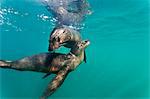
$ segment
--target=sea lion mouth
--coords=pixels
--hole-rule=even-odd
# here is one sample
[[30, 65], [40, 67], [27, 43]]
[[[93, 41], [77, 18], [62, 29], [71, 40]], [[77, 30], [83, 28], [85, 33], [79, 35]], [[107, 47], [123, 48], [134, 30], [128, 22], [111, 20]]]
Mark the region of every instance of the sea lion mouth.
[[62, 46], [66, 45], [65, 41], [64, 43], [60, 43], [59, 47]]

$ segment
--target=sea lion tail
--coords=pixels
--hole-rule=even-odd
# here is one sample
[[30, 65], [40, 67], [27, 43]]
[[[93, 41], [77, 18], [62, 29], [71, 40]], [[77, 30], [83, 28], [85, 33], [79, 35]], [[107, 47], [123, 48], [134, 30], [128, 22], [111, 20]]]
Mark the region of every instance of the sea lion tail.
[[0, 60], [0, 68], [9, 68], [11, 65], [12, 61]]

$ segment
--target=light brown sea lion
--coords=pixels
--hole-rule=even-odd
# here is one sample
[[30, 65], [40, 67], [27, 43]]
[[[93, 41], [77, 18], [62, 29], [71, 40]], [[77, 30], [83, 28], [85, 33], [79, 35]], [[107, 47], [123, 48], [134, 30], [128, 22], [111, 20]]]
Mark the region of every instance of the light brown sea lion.
[[68, 26], [62, 25], [63, 26], [59, 26], [53, 29], [50, 35], [49, 40], [49, 51], [53, 51], [53, 50], [57, 49], [62, 46], [69, 48], [72, 48], [76, 42], [81, 41], [81, 36], [79, 32], [73, 29]]

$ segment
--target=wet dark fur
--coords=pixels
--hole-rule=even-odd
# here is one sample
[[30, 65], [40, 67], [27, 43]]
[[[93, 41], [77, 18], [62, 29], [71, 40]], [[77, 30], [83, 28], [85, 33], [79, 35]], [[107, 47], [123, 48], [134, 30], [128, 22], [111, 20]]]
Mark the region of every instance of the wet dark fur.
[[68, 73], [73, 70], [76, 69], [79, 64], [83, 61], [84, 57], [84, 49], [85, 49], [87, 45], [89, 45], [88, 41], [83, 41], [75, 44], [75, 46], [71, 49], [70, 53], [66, 54], [56, 53], [43, 53], [27, 57], [23, 58], [19, 60], [14, 61], [10, 61], [0, 60], [0, 66], [1, 68], [5, 68], [14, 69], [22, 71], [33, 71], [47, 73], [53, 73], [57, 74], [55, 78], [50, 82], [46, 90], [43, 94], [41, 98], [44, 99], [51, 95], [57, 88], [59, 88], [65, 79]]

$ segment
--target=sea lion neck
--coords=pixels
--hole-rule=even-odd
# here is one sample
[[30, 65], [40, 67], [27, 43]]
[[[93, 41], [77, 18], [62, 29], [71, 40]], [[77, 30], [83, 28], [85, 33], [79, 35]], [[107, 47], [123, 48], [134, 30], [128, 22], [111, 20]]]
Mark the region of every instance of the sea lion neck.
[[72, 48], [70, 52], [71, 53], [75, 55], [77, 57], [79, 57], [84, 54], [84, 49], [82, 49]]

